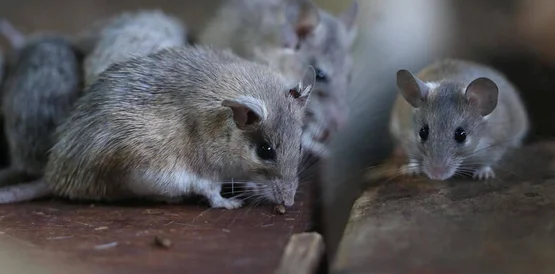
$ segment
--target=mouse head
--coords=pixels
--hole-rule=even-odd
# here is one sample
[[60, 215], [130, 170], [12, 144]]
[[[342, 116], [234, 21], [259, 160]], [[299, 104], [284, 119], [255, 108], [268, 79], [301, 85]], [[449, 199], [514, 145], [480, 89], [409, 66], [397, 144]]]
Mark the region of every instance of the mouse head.
[[[304, 72], [308, 64], [307, 58], [298, 52], [301, 46], [320, 24], [321, 20], [318, 8], [309, 0], [288, 0], [284, 1], [280, 0], [278, 6], [272, 6], [271, 4], [259, 5], [260, 12], [264, 13], [264, 19], [273, 20], [267, 24], [261, 23], [262, 26], [257, 26], [257, 35], [264, 37], [264, 42], [254, 46], [252, 52], [254, 59], [267, 64], [271, 67], [280, 71], [287, 79], [293, 85]], [[243, 5], [253, 5], [244, 2]], [[273, 3], [271, 0], [267, 3]]]
[[455, 175], [458, 171], [463, 172], [469, 167], [461, 166], [463, 161], [476, 151], [478, 145], [486, 133], [485, 128], [488, 117], [496, 108], [498, 97], [498, 87], [492, 80], [482, 77], [474, 79], [466, 86], [460, 83], [448, 81], [436, 83], [424, 83], [406, 70], [400, 70], [397, 74], [397, 85], [403, 98], [413, 107], [413, 133], [409, 147], [414, 151], [409, 151], [411, 158], [416, 159], [420, 162], [422, 168], [429, 178], [439, 180], [445, 180]]
[[[334, 132], [338, 130], [344, 126], [347, 120], [348, 114], [347, 100], [348, 94], [348, 87], [350, 80], [353, 60], [350, 54], [350, 50], [355, 39], [357, 31], [355, 21], [358, 10], [358, 3], [355, 1], [344, 11], [337, 18], [323, 11], [320, 12], [320, 23], [307, 37], [300, 45], [298, 52], [303, 56], [305, 62], [315, 68], [316, 74], [316, 82], [311, 103], [308, 108], [314, 113], [323, 113], [327, 116], [315, 121], [319, 127]], [[322, 136], [313, 136], [317, 139], [322, 139]], [[321, 109], [316, 111], [315, 107]]]
[[247, 186], [253, 196], [264, 198], [274, 203], [292, 206], [298, 185], [298, 166], [300, 162], [302, 153], [301, 139], [302, 131], [302, 118], [315, 81], [315, 71], [310, 67], [299, 82], [293, 86], [287, 86], [282, 80], [272, 85], [263, 86], [265, 92], [258, 92], [263, 98], [243, 97], [232, 100], [224, 100], [221, 105], [231, 109], [233, 122], [239, 133], [232, 147], [235, 147], [241, 159], [239, 159], [240, 170], [248, 175], [245, 179], [251, 182]]

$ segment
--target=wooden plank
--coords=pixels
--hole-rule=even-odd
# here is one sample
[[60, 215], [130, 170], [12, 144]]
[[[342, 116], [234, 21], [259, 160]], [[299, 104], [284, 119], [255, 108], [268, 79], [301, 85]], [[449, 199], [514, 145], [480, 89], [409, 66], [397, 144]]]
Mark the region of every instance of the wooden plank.
[[446, 182], [434, 182], [421, 177], [394, 177], [400, 162], [394, 160], [381, 171], [381, 185], [370, 187], [355, 203], [346, 231], [333, 267], [333, 273], [510, 273], [555, 273], [555, 183], [555, 143], [545, 143], [531, 146], [507, 156], [503, 165], [497, 168], [498, 179], [485, 182], [460, 178]]
[[[86, 267], [94, 267], [100, 269], [97, 273], [184, 273], [222, 273], [222, 269], [229, 273], [271, 273], [277, 268], [284, 248], [292, 234], [306, 231], [310, 225], [310, 195], [300, 193], [297, 198], [296, 205], [288, 209], [283, 215], [275, 213], [272, 205], [250, 206], [234, 210], [212, 209], [203, 204], [192, 203], [180, 205], [148, 204], [140, 203], [131, 204], [103, 205], [75, 204], [64, 201], [44, 201], [0, 206], [0, 236], [14, 239], [36, 253], [37, 258], [52, 256], [66, 262], [78, 262]], [[152, 244], [156, 236], [171, 241], [171, 247], [165, 248]]]
[[276, 274], [311, 274], [315, 272], [324, 254], [324, 243], [320, 234], [313, 232], [309, 233], [303, 233], [292, 235], [286, 247], [279, 266], [275, 273]]

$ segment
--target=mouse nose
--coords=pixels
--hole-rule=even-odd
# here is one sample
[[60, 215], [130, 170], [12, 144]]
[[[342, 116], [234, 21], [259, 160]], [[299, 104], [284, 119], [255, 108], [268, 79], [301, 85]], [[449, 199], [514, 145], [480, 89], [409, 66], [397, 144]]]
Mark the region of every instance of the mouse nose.
[[428, 171], [428, 177], [429, 175], [430, 179], [437, 180], [444, 180], [448, 178], [446, 177], [449, 177], [448, 171], [449, 171], [446, 167], [442, 166], [431, 166]]
[[291, 198], [285, 199], [284, 198], [283, 204], [284, 206], [289, 207], [293, 206], [295, 201], [294, 202], [294, 197]]

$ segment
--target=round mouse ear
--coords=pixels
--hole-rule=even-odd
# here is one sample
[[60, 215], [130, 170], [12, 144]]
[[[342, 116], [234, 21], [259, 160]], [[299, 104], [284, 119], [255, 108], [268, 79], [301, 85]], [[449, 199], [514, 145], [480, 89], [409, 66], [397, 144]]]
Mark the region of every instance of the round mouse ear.
[[397, 86], [399, 89], [401, 94], [409, 104], [416, 108], [420, 107], [427, 97], [429, 92], [429, 88], [426, 84], [416, 77], [410, 72], [408, 70], [402, 69], [397, 72]]
[[496, 107], [498, 100], [498, 86], [489, 78], [482, 77], [474, 80], [467, 87], [465, 92], [465, 96], [468, 102], [472, 105], [476, 106], [481, 115], [485, 116], [491, 113]]
[[233, 119], [238, 128], [242, 130], [252, 130], [257, 128], [263, 120], [265, 120], [267, 116], [267, 112], [266, 107], [260, 100], [250, 97], [242, 97], [235, 100], [225, 100], [220, 104], [225, 107], [229, 107], [232, 111]]
[[320, 17], [318, 9], [312, 1], [306, 0], [301, 0], [299, 1], [289, 2], [286, 8], [286, 18], [288, 22], [291, 22], [296, 35], [300, 41], [302, 40], [314, 30], [320, 22]]
[[316, 73], [313, 67], [309, 66], [305, 71], [303, 76], [295, 87], [290, 89], [287, 95], [297, 100], [301, 105], [301, 106], [305, 106], [309, 98], [314, 86], [316, 79]]

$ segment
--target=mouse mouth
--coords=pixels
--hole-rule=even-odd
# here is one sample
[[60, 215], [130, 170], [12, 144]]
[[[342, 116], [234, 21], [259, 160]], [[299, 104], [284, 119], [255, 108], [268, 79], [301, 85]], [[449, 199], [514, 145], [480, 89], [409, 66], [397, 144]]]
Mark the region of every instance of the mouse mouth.
[[446, 180], [450, 178], [456, 173], [457, 167], [453, 166], [445, 165], [427, 165], [425, 166], [424, 167], [424, 172], [429, 178], [433, 180], [437, 180], [441, 181]]

